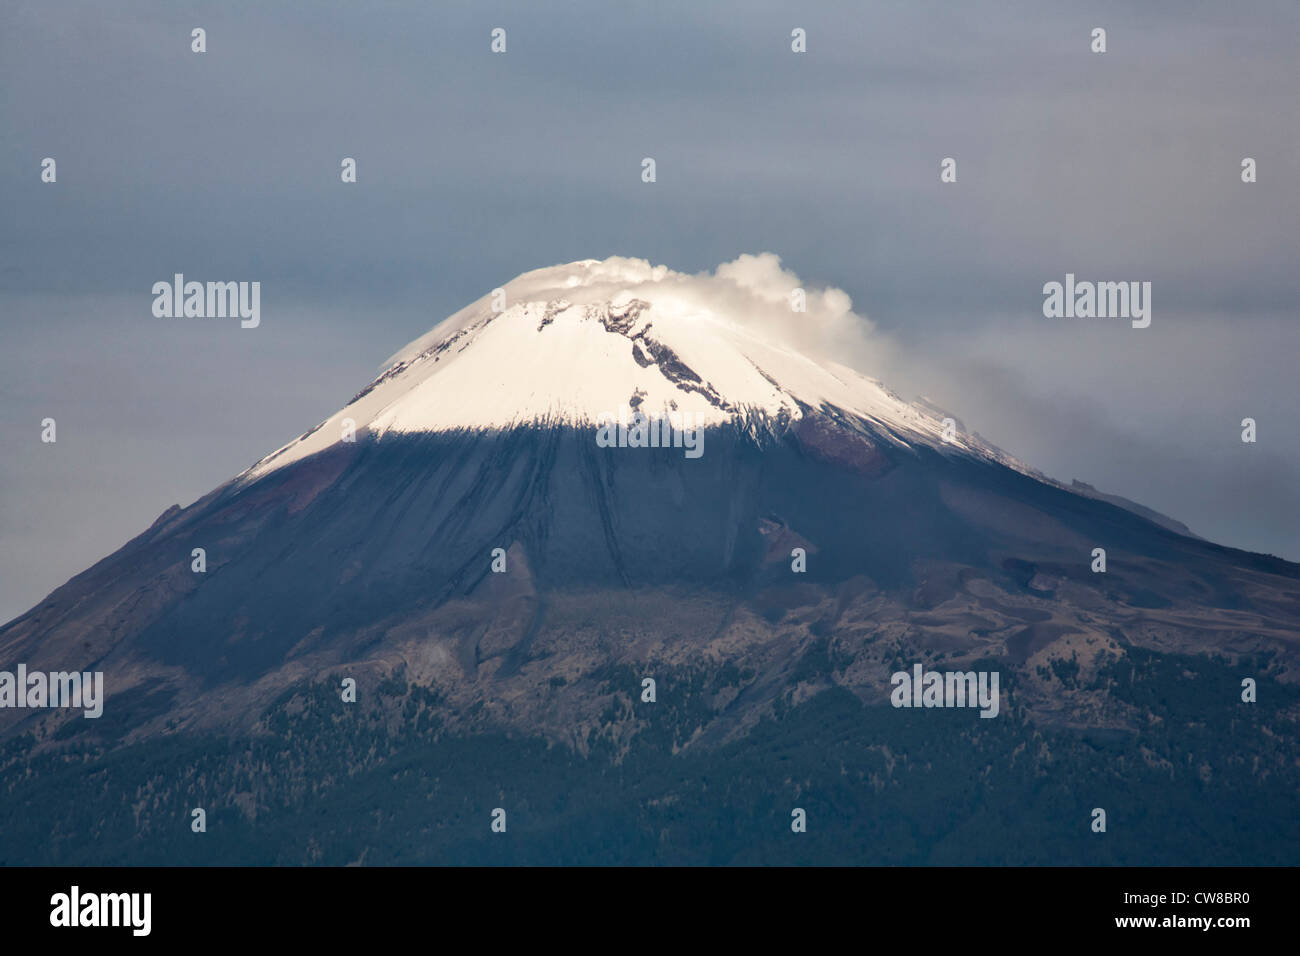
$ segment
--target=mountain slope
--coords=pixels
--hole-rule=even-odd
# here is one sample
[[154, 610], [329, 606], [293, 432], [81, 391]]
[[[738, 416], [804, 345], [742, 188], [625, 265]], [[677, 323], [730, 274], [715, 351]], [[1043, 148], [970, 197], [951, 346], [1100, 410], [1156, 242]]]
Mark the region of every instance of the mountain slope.
[[[448, 798], [464, 811], [522, 760], [538, 774], [531, 800], [559, 785], [547, 774], [587, 774], [600, 792], [619, 767], [642, 767], [627, 798], [709, 804], [700, 791], [665, 791], [652, 783], [685, 757], [701, 781], [725, 767], [743, 801], [756, 772], [747, 740], [791, 754], [856, 741], [886, 763], [859, 768], [900, 801], [939, 815], [915, 820], [929, 841], [892, 862], [959, 858], [979, 800], [961, 818], [932, 800], [935, 776], [894, 773], [897, 760], [925, 762], [926, 739], [952, 756], [987, 745], [1010, 776], [986, 783], [1051, 827], [1034, 782], [1069, 767], [1061, 792], [1102, 778], [1096, 740], [1122, 748], [1128, 770], [1105, 778], [1158, 787], [1166, 762], [1198, 780], [1198, 753], [1260, 800], [1293, 800], [1300, 567], [1193, 539], [1093, 495], [1073, 493], [960, 429], [947, 441], [942, 411], [906, 403], [869, 378], [811, 360], [736, 311], [739, 292], [713, 299], [661, 268], [616, 259], [540, 270], [507, 285], [504, 310], [480, 301], [395, 355], [384, 372], [337, 415], [186, 508], [168, 510], [144, 533], [0, 630], [0, 657], [35, 670], [103, 670], [108, 697], [100, 720], [61, 710], [0, 709], [6, 757], [14, 805], [55, 814], [67, 760], [112, 771], [123, 793], [154, 793], [155, 829], [207, 779], [207, 795], [256, 846], [259, 818], [286, 822], [322, 773], [322, 799], [350, 803], [349, 761], [380, 778], [405, 761], [442, 780], [428, 753], [475, 765], [475, 747], [493, 755]], [[890, 708], [891, 674], [919, 662], [946, 670], [998, 670], [1004, 677], [1000, 718]], [[679, 447], [608, 447], [599, 442], [601, 417], [621, 408], [699, 416], [703, 454], [692, 459]], [[1239, 701], [1241, 677], [1256, 678], [1272, 697], [1258, 713]], [[1155, 833], [1134, 858], [1169, 861], [1180, 845]], [[829, 768], [794, 759], [812, 788], [838, 792]], [[337, 847], [388, 847], [340, 821]], [[1232, 790], [1187, 813], [1202, 821], [1242, 794]], [[535, 805], [541, 828], [559, 834], [567, 814]], [[628, 819], [650, 827], [644, 803], [604, 811]], [[685, 826], [683, 847], [710, 836], [704, 818]], [[570, 752], [562, 771], [532, 745]], [[357, 681], [359, 704], [342, 702], [342, 679]], [[290, 840], [278, 861], [308, 862]], [[644, 678], [658, 681], [658, 700], [642, 701]], [[1208, 712], [1226, 724], [1196, 737]], [[650, 839], [629, 857], [659, 859]], [[206, 571], [191, 570], [193, 549], [205, 549]], [[1106, 572], [1092, 571], [1097, 547], [1106, 549]], [[1032, 743], [1034, 769], [1015, 763]]]

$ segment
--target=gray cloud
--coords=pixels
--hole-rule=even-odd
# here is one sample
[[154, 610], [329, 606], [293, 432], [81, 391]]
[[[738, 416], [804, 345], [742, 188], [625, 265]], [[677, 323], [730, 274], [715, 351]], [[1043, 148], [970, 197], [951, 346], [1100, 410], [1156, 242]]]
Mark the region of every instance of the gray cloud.
[[[1285, 366], [1297, 350], [1295, 248], [1300, 12], [1293, 4], [1096, 3], [1058, 11], [1036, 3], [659, 4], [643, 6], [407, 3], [49, 4], [17, 0], [0, 12], [0, 376], [5, 457], [0, 467], [0, 618], [11, 616], [139, 530], [169, 503], [191, 500], [340, 406], [387, 355], [466, 303], [523, 271], [559, 262], [626, 254], [692, 273], [769, 249], [812, 285], [842, 287], [879, 329], [865, 371], [904, 391], [928, 391], [1008, 450], [1058, 476], [1078, 477], [1170, 513], [1209, 537], [1296, 558], [1294, 389]], [[263, 281], [262, 329], [160, 325], [149, 316], [149, 285], [174, 273]], [[1042, 284], [1065, 275], [1153, 281], [1156, 315], [1145, 332], [1051, 323], [1040, 315]], [[1218, 443], [1256, 408], [1261, 442], [1247, 449]], [[57, 460], [32, 438], [51, 407], [61, 423]], [[1259, 159], [1260, 182], [1240, 184], [1237, 164], [1245, 154]], [[358, 158], [360, 183], [338, 184], [341, 157]], [[1110, 52], [1087, 53], [1088, 30], [1107, 27]], [[938, 161], [957, 157], [958, 184], [939, 186]], [[510, 52], [492, 57], [487, 32], [506, 27]], [[38, 182], [43, 156], [59, 160], [58, 185]], [[189, 29], [208, 29], [209, 53], [189, 53]], [[808, 29], [809, 53], [789, 53], [791, 27]], [[640, 183], [641, 157], [657, 158], [659, 182]]]

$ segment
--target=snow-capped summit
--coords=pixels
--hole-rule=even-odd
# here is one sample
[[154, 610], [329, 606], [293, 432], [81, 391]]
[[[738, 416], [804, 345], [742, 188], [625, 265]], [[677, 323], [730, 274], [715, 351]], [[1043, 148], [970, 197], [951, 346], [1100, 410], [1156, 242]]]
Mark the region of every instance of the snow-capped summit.
[[885, 440], [907, 446], [917, 444], [992, 458], [1027, 472], [1031, 470], [977, 439], [944, 429], [944, 418], [923, 405], [907, 403], [875, 381], [837, 363], [814, 360], [791, 345], [789, 330], [798, 322], [810, 328], [833, 321], [865, 321], [849, 313], [849, 297], [835, 288], [808, 296], [804, 313], [790, 308], [798, 277], [780, 268], [777, 256], [743, 256], [710, 274], [690, 276], [635, 259], [584, 260], [528, 272], [473, 303], [390, 357], [382, 374], [330, 419], [252, 466], [240, 478], [250, 480], [340, 442], [349, 419], [357, 432], [381, 441], [386, 434], [473, 429], [501, 429], [534, 423], [588, 425], [629, 406], [654, 417], [684, 412], [695, 425], [709, 426], [742, 421], [796, 422], [811, 411], [832, 410], [858, 418]]

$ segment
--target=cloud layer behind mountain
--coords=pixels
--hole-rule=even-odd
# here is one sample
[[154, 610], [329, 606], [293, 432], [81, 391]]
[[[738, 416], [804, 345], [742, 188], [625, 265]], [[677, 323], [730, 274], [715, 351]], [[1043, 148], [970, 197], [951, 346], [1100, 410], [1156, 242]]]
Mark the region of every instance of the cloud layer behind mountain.
[[[1246, 11], [1170, 2], [1049, 10], [1035, 3], [820, 5], [675, 3], [628, 7], [389, 3], [301, 5], [142, 3], [108, 11], [101, 4], [12, 2], [0, 14], [0, 337], [0, 619], [12, 616], [144, 527], [171, 502], [188, 502], [339, 407], [393, 350], [516, 274], [560, 262], [622, 254], [693, 275], [715, 269], [774, 295], [790, 274], [828, 295], [818, 303], [850, 331], [841, 352], [908, 397], [924, 392], [997, 444], [1059, 478], [1080, 478], [1170, 514], [1212, 540], [1300, 559], [1300, 407], [1291, 369], [1300, 350], [1296, 257], [1300, 12], [1292, 3], [1255, 3]], [[198, 280], [261, 280], [263, 325], [153, 319], [149, 287], [178, 271]], [[1084, 278], [1153, 282], [1153, 325], [1042, 318], [1041, 286], [1070, 272]], [[939, 184], [939, 159], [958, 159], [958, 183]], [[341, 157], [358, 159], [358, 184], [339, 183]], [[38, 442], [43, 417], [59, 420], [58, 445]], [[1092, 27], [1108, 29], [1109, 52], [1088, 53]], [[1258, 159], [1259, 183], [1240, 183], [1241, 157]], [[1241, 418], [1259, 421], [1259, 443], [1239, 442]], [[489, 31], [507, 28], [508, 53], [489, 53]], [[43, 157], [58, 159], [58, 184], [38, 181]], [[808, 53], [790, 53], [790, 29], [807, 29]], [[208, 53], [190, 53], [192, 27], [208, 30]], [[657, 182], [641, 182], [642, 158], [656, 158]], [[821, 338], [815, 315], [791, 334]]]

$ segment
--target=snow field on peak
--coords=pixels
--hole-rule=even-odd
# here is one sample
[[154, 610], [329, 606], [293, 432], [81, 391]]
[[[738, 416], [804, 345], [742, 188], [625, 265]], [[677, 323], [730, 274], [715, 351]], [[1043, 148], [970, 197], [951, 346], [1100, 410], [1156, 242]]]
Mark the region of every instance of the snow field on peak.
[[806, 408], [834, 407], [867, 420], [903, 447], [916, 444], [1006, 458], [960, 435], [945, 444], [941, 419], [896, 397], [874, 380], [837, 364], [816, 362], [718, 309], [716, 304], [692, 293], [688, 278], [642, 261], [618, 259], [582, 261], [523, 274], [504, 288], [509, 307], [493, 312], [493, 296], [482, 297], [394, 355], [383, 373], [337, 414], [247, 469], [239, 478], [249, 481], [341, 442], [347, 419], [380, 441], [385, 434], [471, 429], [500, 429], [537, 422], [587, 425], [632, 406], [649, 415], [688, 414], [695, 425], [721, 425], [753, 412], [796, 421]]

